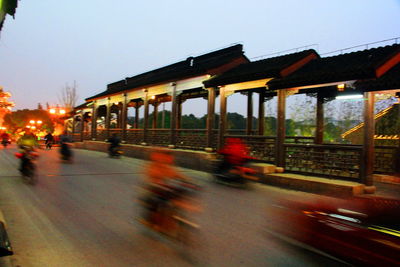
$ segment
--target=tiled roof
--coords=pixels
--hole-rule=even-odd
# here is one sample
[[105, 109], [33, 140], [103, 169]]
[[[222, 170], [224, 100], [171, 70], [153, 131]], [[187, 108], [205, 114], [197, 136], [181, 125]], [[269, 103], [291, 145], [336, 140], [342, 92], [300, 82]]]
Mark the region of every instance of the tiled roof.
[[384, 75], [377, 79], [361, 80], [356, 82], [355, 85], [358, 88], [364, 91], [376, 91], [383, 90], [400, 89], [400, 64], [399, 62], [396, 66], [391, 69], [386, 73]]
[[129, 89], [143, 87], [165, 82], [175, 81], [181, 79], [202, 75], [209, 74], [209, 71], [229, 63], [236, 59], [241, 58], [246, 62], [249, 60], [244, 56], [243, 46], [239, 44], [199, 56], [195, 57], [190, 57], [185, 60], [157, 69], [131, 77], [108, 85], [107, 90], [101, 93], [86, 99], [87, 100], [92, 99], [111, 94], [114, 94]]
[[75, 107], [74, 106], [74, 110], [78, 110], [83, 109], [88, 107], [89, 102], [86, 102], [82, 104]]
[[335, 82], [376, 78], [375, 72], [378, 67], [391, 57], [400, 51], [400, 44], [394, 44], [394, 45], [376, 48], [329, 57], [322, 58], [312, 61], [287, 77], [275, 79], [268, 82], [269, 89], [280, 89], [312, 85]]
[[212, 78], [204, 82], [206, 87], [212, 87], [234, 83], [243, 82], [254, 80], [277, 77], [281, 77], [281, 71], [295, 63], [311, 54], [315, 54], [316, 57], [319, 57], [315, 50], [311, 49], [303, 51], [286, 55], [269, 58], [240, 65], [222, 74]]

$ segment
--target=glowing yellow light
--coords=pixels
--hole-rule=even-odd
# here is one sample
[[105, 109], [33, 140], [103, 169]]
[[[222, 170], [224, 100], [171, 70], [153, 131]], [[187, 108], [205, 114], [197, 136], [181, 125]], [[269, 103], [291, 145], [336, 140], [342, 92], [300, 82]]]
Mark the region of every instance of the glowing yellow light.
[[65, 114], [67, 112], [63, 109], [62, 109], [58, 112], [61, 114]]
[[37, 124], [42, 124], [42, 122], [43, 121], [39, 120], [38, 119]]
[[52, 114], [55, 114], [56, 112], [56, 110], [55, 109], [51, 109], [48, 111]]
[[25, 127], [27, 128], [31, 128], [31, 126], [29, 125], [27, 126]]
[[36, 129], [36, 126], [31, 126], [31, 129]]
[[151, 96], [151, 99], [154, 100], [155, 99], [155, 95]]
[[30, 120], [29, 122], [30, 124], [34, 124], [36, 122], [34, 120]]
[[338, 91], [344, 91], [345, 87], [345, 84], [339, 84], [337, 85]]

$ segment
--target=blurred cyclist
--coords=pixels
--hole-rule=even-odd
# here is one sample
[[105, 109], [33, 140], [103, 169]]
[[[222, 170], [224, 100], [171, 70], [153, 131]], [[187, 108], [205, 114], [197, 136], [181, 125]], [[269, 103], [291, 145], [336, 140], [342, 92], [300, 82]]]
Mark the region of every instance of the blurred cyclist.
[[48, 133], [44, 138], [45, 140], [46, 149], [51, 149], [54, 139], [53, 135], [49, 132]]
[[226, 172], [230, 170], [236, 166], [242, 166], [245, 164], [246, 160], [250, 158], [249, 156], [249, 152], [247, 148], [243, 142], [238, 138], [227, 138], [225, 145], [222, 149], [217, 152], [224, 157], [223, 159], [217, 168], [216, 173], [222, 173]]
[[157, 216], [162, 207], [168, 204], [168, 201], [174, 198], [179, 198], [179, 191], [174, 183], [174, 182], [183, 181], [188, 182], [189, 178], [179, 173], [173, 165], [174, 159], [172, 155], [162, 151], [152, 152], [150, 157], [151, 161], [148, 165], [146, 171], [147, 177], [146, 188], [150, 195], [145, 201], [148, 207], [147, 214], [144, 216], [147, 223], [162, 227], [162, 216]]
[[116, 133], [113, 133], [111, 137], [106, 141], [109, 143], [110, 143], [109, 150], [109, 155], [111, 156], [115, 156], [120, 155], [117, 152], [117, 150], [120, 146], [121, 140], [118, 138]]

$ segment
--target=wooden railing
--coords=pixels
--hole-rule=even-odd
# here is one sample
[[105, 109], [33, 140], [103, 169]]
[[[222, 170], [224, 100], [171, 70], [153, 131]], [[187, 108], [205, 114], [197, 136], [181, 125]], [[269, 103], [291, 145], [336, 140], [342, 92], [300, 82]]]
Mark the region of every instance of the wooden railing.
[[320, 175], [338, 178], [350, 178], [358, 180], [360, 177], [360, 171], [362, 150], [361, 146], [322, 145], [307, 144], [284, 144], [285, 152], [285, 169], [289, 171], [315, 175]]
[[143, 141], [144, 143], [144, 133], [143, 129], [127, 129], [126, 134], [126, 142], [130, 144], [141, 144]]
[[170, 143], [170, 136], [171, 130], [169, 129], [148, 129], [147, 132], [147, 140], [146, 140], [149, 145], [162, 146], [168, 146]]
[[83, 133], [83, 140], [91, 140], [92, 139], [91, 132], [85, 131]]
[[207, 130], [205, 129], [178, 129], [176, 132], [176, 147], [181, 148], [191, 149], [198, 150], [202, 150], [207, 147]]
[[107, 138], [107, 130], [105, 129], [97, 129], [96, 134], [96, 140], [99, 141], [105, 141]]
[[110, 137], [114, 134], [118, 135], [116, 136], [122, 139], [122, 129], [120, 128], [110, 128], [109, 131], [109, 135]]
[[399, 155], [399, 147], [397, 146], [375, 146], [375, 158], [374, 171], [378, 173], [393, 173], [397, 172], [397, 167]]
[[71, 137], [73, 142], [80, 142], [81, 140], [81, 134], [79, 133], [71, 133]]

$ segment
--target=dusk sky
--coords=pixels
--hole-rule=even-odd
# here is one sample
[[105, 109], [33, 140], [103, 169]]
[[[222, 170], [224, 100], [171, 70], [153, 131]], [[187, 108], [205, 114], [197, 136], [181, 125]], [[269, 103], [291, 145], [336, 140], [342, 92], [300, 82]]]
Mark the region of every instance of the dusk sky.
[[[340, 0], [334, 1], [306, 0], [302, 1], [294, 0], [267, 1], [255, 0], [240, 1], [236, 0], [227, 1], [209, 0], [197, 1], [187, 0], [153, 1], [115, 0], [76, 0], [64, 1], [44, 0], [36, 1], [20, 0], [16, 12], [15, 21], [8, 15], [0, 37], [0, 86], [13, 94], [12, 100], [17, 104], [14, 110], [25, 108], [36, 108], [38, 102], [56, 104], [62, 87], [67, 83], [72, 84], [74, 80], [78, 83], [79, 105], [86, 98], [106, 89], [107, 84], [157, 68], [174, 63], [191, 55], [195, 56], [236, 43], [243, 44], [246, 56], [251, 58], [306, 45], [317, 44], [314, 48], [321, 54], [339, 49], [381, 40], [400, 37], [400, 0]], [[184, 109], [184, 113], [192, 113], [199, 115], [195, 105]], [[238, 105], [240, 111], [243, 105]]]

